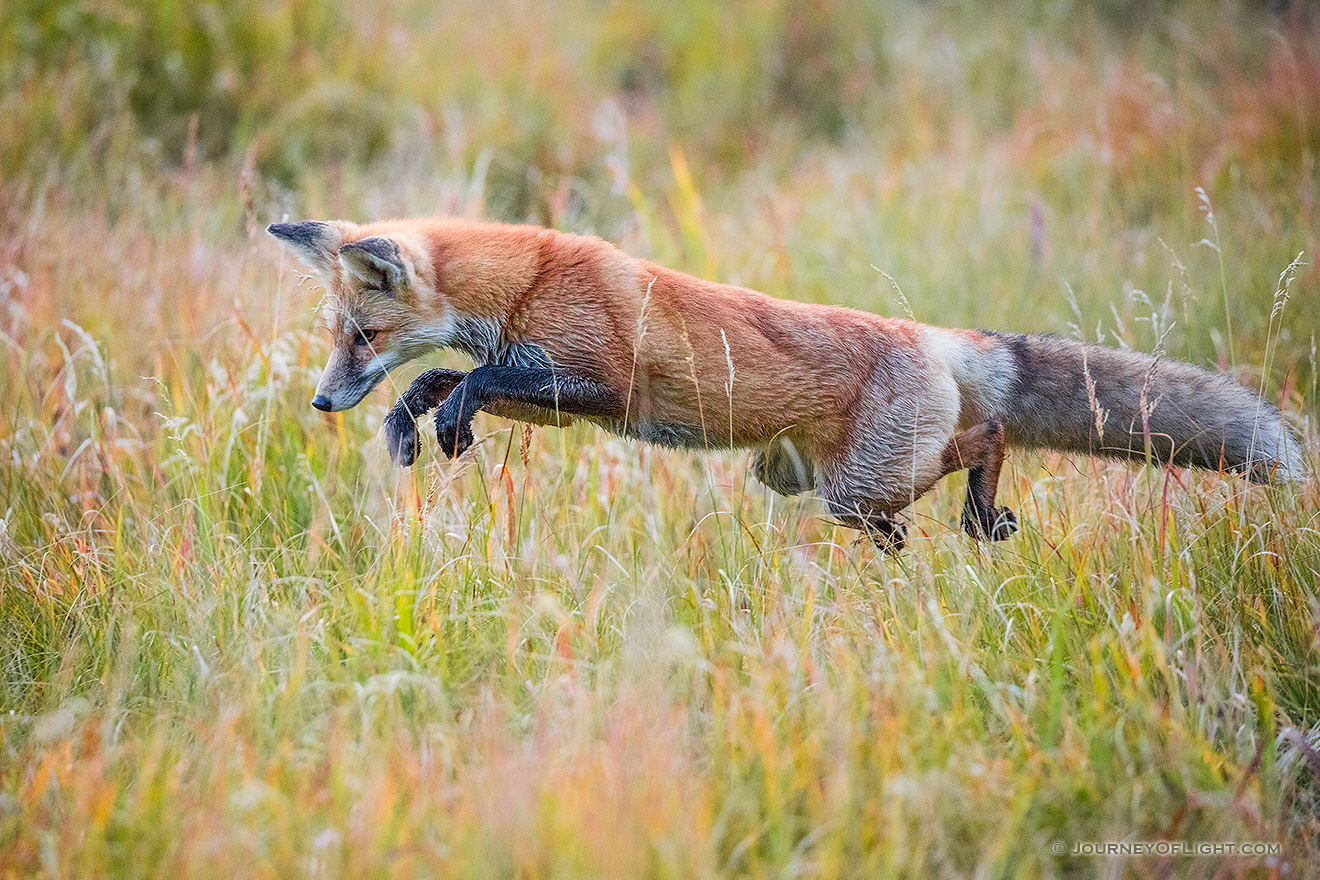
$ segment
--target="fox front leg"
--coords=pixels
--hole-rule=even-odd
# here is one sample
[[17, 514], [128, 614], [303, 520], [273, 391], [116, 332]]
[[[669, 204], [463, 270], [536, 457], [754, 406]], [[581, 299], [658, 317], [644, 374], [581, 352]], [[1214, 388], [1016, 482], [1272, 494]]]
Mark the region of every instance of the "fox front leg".
[[506, 405], [535, 408], [565, 415], [621, 419], [626, 416], [626, 399], [612, 388], [600, 382], [545, 368], [487, 365], [472, 370], [449, 394], [436, 411], [435, 422], [440, 447], [446, 455], [454, 457], [466, 450], [473, 441], [471, 422], [477, 411], [484, 409], [499, 412]]
[[437, 406], [461, 383], [468, 374], [457, 371], [442, 369], [432, 369], [420, 375], [400, 397], [385, 418], [383, 429], [385, 441], [392, 461], [398, 466], [407, 467], [414, 463], [419, 449], [416, 427], [416, 419]]

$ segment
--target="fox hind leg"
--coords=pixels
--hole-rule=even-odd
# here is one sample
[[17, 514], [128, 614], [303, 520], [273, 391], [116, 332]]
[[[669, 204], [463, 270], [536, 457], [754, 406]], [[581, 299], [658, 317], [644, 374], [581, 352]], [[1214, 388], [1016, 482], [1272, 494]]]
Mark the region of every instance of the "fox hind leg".
[[888, 487], [872, 486], [868, 491], [860, 492], [856, 481], [836, 478], [819, 487], [830, 511], [842, 525], [864, 531], [880, 549], [892, 554], [904, 547], [907, 527], [897, 516], [898, 511], [929, 490], [940, 479], [958, 470], [969, 469], [968, 490], [961, 518], [963, 528], [976, 539], [1004, 540], [1018, 530], [1016, 515], [1006, 507], [996, 507], [994, 501], [1005, 450], [1005, 432], [1000, 422], [988, 421], [957, 434], [946, 444], [937, 462], [932, 462], [915, 485], [899, 489], [896, 484]]
[[960, 522], [967, 533], [976, 539], [1005, 540], [1018, 530], [1016, 515], [1006, 507], [996, 507], [994, 503], [1005, 452], [1005, 433], [1002, 424], [996, 421], [988, 421], [960, 433], [953, 438], [944, 451], [943, 462], [946, 474], [964, 468], [968, 469], [968, 487]]
[[840, 525], [862, 531], [878, 549], [890, 555], [897, 555], [905, 548], [907, 534], [907, 524], [890, 511], [879, 509], [864, 510], [859, 506], [826, 501], [828, 508]]

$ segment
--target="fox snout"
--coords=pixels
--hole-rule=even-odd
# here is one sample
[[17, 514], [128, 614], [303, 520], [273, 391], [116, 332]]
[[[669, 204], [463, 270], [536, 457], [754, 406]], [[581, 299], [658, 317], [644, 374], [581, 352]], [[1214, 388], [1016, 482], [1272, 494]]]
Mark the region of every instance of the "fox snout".
[[336, 412], [349, 409], [357, 405], [383, 377], [384, 370], [366, 370], [354, 351], [346, 352], [337, 347], [333, 350], [318, 382], [311, 402], [313, 407], [324, 412]]

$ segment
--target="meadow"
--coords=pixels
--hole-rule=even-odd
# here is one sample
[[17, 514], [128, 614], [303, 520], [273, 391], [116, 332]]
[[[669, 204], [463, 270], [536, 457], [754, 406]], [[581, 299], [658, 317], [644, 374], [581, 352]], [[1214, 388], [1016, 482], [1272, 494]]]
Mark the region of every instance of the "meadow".
[[[283, 219], [447, 214], [543, 224], [603, 237], [675, 268], [804, 301], [836, 303], [935, 324], [1054, 333], [1149, 351], [1228, 371], [1281, 405], [1319, 465], [1320, 9], [1308, 3], [757, 0], [327, 3], [9, 0], [0, 10], [0, 877], [1023, 877], [1310, 877], [1320, 870], [1320, 499], [1316, 478], [1265, 488], [1202, 471], [1145, 468], [1050, 453], [1012, 453], [1000, 489], [1023, 525], [1012, 541], [981, 546], [956, 528], [965, 478], [957, 475], [915, 505], [907, 552], [890, 558], [828, 519], [815, 499], [779, 499], [752, 479], [745, 451], [676, 452], [619, 440], [589, 426], [535, 430], [481, 415], [474, 449], [451, 463], [427, 431], [417, 467], [394, 469], [378, 434], [385, 411], [425, 364], [401, 370], [353, 411], [324, 416], [308, 404], [328, 343], [311, 314], [320, 294], [262, 230]], [[1251, 854], [1073, 855], [1078, 843], [1263, 844]]]

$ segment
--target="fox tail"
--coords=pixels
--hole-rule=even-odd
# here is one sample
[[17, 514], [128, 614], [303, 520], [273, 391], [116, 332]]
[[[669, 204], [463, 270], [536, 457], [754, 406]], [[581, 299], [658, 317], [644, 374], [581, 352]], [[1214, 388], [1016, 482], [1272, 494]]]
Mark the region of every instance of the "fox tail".
[[1301, 480], [1308, 470], [1301, 443], [1290, 431], [1279, 409], [1230, 377], [1173, 360], [1048, 336], [986, 333], [995, 340], [1000, 383], [987, 407], [1004, 426], [1006, 443], [1017, 446], [1052, 449], [1197, 467], [1240, 474], [1256, 482]]

